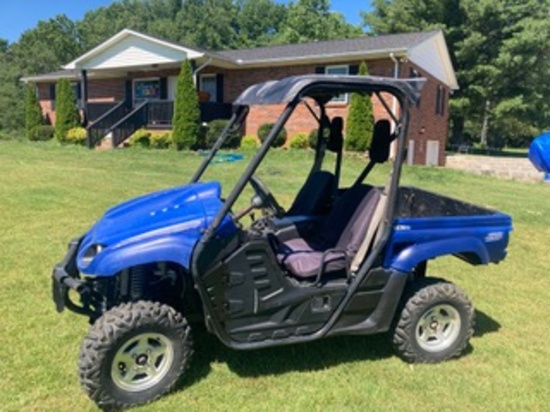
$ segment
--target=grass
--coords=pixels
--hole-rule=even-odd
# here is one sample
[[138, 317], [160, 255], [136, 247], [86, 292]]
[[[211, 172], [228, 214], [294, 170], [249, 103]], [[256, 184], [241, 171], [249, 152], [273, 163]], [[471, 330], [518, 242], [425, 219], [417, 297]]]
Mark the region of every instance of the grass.
[[[507, 147], [500, 149], [495, 149], [475, 147], [470, 147], [467, 154], [471, 155], [475, 155], [497, 157], [502, 157], [525, 158], [528, 156], [529, 148], [513, 148]], [[446, 155], [453, 155], [457, 154], [457, 150], [448, 150]]]
[[[413, 167], [405, 168], [402, 181], [513, 214], [515, 228], [509, 249], [509, 256], [502, 264], [475, 268], [450, 257], [434, 261], [428, 272], [444, 277], [464, 287], [477, 307], [478, 323], [468, 353], [460, 359], [436, 365], [408, 365], [393, 355], [386, 336], [334, 338], [308, 344], [245, 352], [231, 351], [205, 332], [196, 333], [196, 354], [188, 374], [174, 393], [136, 411], [347, 410], [400, 411], [404, 410], [515, 411], [544, 411], [550, 403], [550, 275], [550, 213], [550, 185], [505, 181], [443, 169]], [[50, 296], [50, 273], [53, 265], [65, 254], [67, 240], [83, 232], [110, 206], [135, 195], [186, 182], [201, 159], [194, 154], [165, 151], [120, 150], [94, 153], [79, 147], [61, 147], [51, 143], [0, 142], [0, 276], [0, 312], [2, 316], [0, 338], [0, 411], [96, 411], [79, 386], [75, 365], [80, 343], [87, 330], [87, 320], [71, 313], [56, 314]], [[312, 153], [273, 151], [258, 174], [287, 207], [311, 163]], [[223, 181], [224, 188], [237, 179], [247, 162], [213, 165], [207, 177]], [[344, 162], [343, 179], [350, 183], [365, 163], [359, 157], [347, 156]], [[373, 181], [383, 183], [388, 167], [382, 167], [373, 174]], [[245, 195], [240, 205], [246, 204], [249, 196]]]

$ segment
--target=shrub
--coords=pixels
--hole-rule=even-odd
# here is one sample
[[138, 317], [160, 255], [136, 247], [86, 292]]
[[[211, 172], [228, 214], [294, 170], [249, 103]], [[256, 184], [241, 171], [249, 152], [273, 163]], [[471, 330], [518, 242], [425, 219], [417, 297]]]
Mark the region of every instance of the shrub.
[[307, 133], [299, 133], [294, 135], [290, 138], [290, 142], [289, 144], [290, 148], [295, 149], [307, 149], [309, 146], [309, 137]]
[[36, 126], [31, 132], [29, 138], [33, 141], [44, 141], [51, 140], [54, 136], [55, 132], [55, 128], [53, 126], [47, 125], [39, 125], [41, 126]]
[[170, 147], [172, 143], [172, 134], [170, 133], [158, 133], [156, 134], [151, 134], [149, 139], [149, 143], [151, 148], [160, 149], [165, 149]]
[[200, 114], [198, 98], [193, 76], [193, 71], [189, 60], [185, 60], [182, 64], [181, 70], [177, 80], [176, 95], [174, 106], [172, 139], [176, 150], [189, 149], [196, 145], [200, 126]]
[[29, 84], [27, 87], [25, 103], [25, 137], [31, 140], [31, 135], [33, 130], [38, 126], [43, 125], [43, 120], [42, 111], [38, 101], [36, 90], [35, 86]]
[[[346, 131], [345, 146], [347, 150], [356, 151], [366, 151], [370, 146], [373, 130], [374, 121], [372, 103], [371, 99], [369, 95], [363, 95], [356, 93], [352, 93], [350, 105], [348, 113]], [[368, 75], [368, 70], [365, 62], [361, 62], [358, 75]]]
[[[205, 143], [207, 149], [210, 149], [215, 143], [227, 125], [229, 120], [217, 119], [219, 120], [214, 120], [208, 123], [206, 130]], [[232, 131], [228, 137], [222, 148], [229, 149], [233, 149], [238, 147], [241, 140], [241, 133], [238, 131]]]
[[248, 150], [250, 151], [255, 150], [259, 148], [260, 144], [257, 138], [253, 135], [247, 135], [242, 138], [240, 145], [241, 150]]
[[[316, 148], [318, 137], [318, 129], [315, 129], [311, 130], [308, 136], [308, 140], [309, 146], [310, 148], [315, 150]], [[324, 138], [327, 140], [330, 134], [330, 130], [326, 127], [324, 130]]]
[[[260, 140], [263, 143], [267, 137], [274, 125], [273, 123], [265, 123], [260, 126], [257, 133]], [[286, 141], [287, 136], [287, 132], [285, 128], [283, 128], [276, 137], [272, 144], [272, 147], [280, 147], [284, 145]]]
[[81, 127], [77, 127], [69, 130], [68, 130], [66, 137], [66, 141], [69, 143], [84, 145], [86, 143], [87, 133], [86, 129]]
[[316, 148], [318, 136], [318, 129], [314, 129], [312, 130], [311, 130], [308, 136], [308, 143], [310, 148], [315, 150]]
[[80, 116], [76, 104], [76, 102], [73, 90], [68, 79], [61, 79], [56, 86], [56, 110], [55, 133], [56, 138], [61, 142], [66, 142], [67, 132], [71, 129], [80, 126]]
[[128, 142], [130, 146], [148, 147], [150, 146], [150, 142], [151, 134], [150, 132], [144, 129], [140, 129], [135, 132], [132, 135], [129, 139]]

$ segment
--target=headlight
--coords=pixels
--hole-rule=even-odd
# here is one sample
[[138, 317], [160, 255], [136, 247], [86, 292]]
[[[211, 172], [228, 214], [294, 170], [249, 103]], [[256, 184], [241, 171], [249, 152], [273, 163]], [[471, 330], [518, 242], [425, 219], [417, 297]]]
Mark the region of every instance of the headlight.
[[94, 244], [89, 247], [88, 248], [85, 252], [82, 258], [82, 262], [83, 266], [88, 266], [97, 255], [102, 251], [104, 247], [103, 246], [98, 244]]

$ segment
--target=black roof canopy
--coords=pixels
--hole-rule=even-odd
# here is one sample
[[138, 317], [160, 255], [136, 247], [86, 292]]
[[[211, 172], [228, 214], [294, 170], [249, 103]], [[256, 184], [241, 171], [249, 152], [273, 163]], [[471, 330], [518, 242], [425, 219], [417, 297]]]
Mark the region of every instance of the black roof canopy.
[[256, 84], [246, 89], [233, 103], [237, 105], [262, 105], [288, 103], [298, 97], [334, 97], [343, 93], [358, 92], [366, 93], [379, 91], [392, 93], [404, 99], [408, 99], [411, 104], [415, 104], [420, 96], [420, 91], [426, 80], [422, 78], [401, 79], [367, 76], [333, 75], [303, 75], [289, 77], [276, 81], [270, 81]]

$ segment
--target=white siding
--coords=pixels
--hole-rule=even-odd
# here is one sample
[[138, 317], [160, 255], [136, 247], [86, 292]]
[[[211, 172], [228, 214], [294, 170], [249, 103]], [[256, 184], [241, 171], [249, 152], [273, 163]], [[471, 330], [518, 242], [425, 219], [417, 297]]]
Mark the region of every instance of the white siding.
[[123, 39], [119, 42], [111, 47], [81, 63], [83, 69], [105, 69], [123, 67], [140, 66], [156, 64], [175, 63], [183, 61], [187, 58], [187, 53], [166, 46], [162, 46], [140, 38], [131, 36]]
[[441, 82], [456, 90], [458, 86], [453, 67], [449, 57], [444, 38], [442, 34], [437, 34], [409, 50], [408, 55], [410, 61], [423, 68]]

